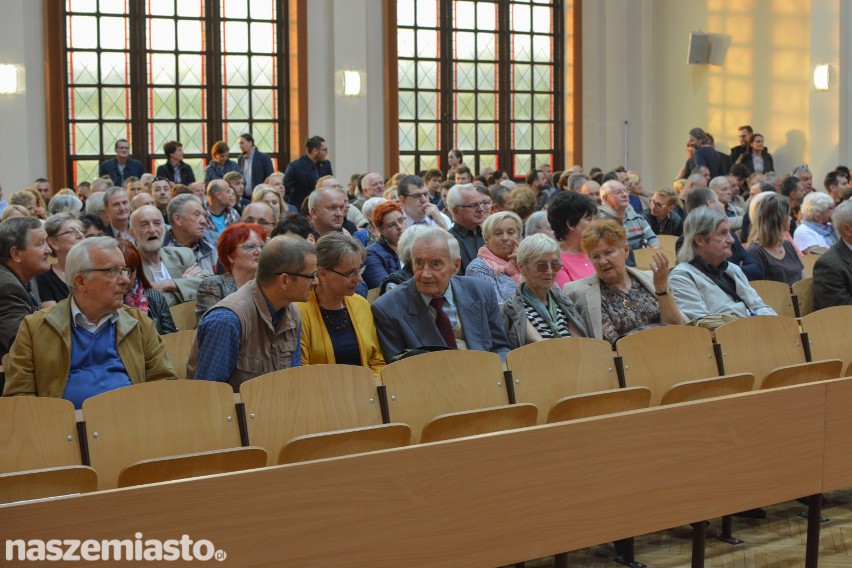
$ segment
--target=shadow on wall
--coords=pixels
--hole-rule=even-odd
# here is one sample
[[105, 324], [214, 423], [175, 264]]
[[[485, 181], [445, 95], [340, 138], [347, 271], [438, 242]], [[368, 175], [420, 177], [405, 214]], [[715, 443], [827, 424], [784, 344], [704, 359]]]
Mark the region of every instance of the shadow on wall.
[[786, 132], [786, 143], [780, 146], [773, 152], [774, 163], [776, 172], [781, 173], [789, 173], [796, 166], [805, 163], [804, 156], [807, 141], [804, 131], [794, 129]]

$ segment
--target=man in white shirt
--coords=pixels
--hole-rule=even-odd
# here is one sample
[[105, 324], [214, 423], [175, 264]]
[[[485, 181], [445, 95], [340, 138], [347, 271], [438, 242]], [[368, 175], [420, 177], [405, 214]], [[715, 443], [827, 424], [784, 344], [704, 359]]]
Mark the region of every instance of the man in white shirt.
[[429, 201], [429, 192], [423, 179], [415, 175], [407, 175], [400, 178], [397, 185], [399, 200], [407, 228], [414, 225], [437, 226], [448, 231], [452, 224], [451, 220], [439, 210], [437, 206]]

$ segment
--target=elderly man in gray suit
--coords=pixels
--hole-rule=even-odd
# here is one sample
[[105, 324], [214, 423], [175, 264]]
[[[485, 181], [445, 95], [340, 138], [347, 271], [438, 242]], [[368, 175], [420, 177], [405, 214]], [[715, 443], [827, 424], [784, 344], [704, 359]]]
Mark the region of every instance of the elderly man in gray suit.
[[144, 272], [153, 287], [161, 292], [170, 306], [196, 299], [198, 287], [203, 277], [212, 275], [199, 267], [194, 254], [190, 248], [163, 246], [165, 227], [162, 215], [156, 207], [146, 205], [134, 211], [130, 218], [130, 232], [136, 243], [141, 257]]
[[455, 349], [468, 349], [495, 352], [504, 360], [509, 350], [509, 344], [502, 325], [500, 307], [495, 292], [490, 285], [478, 279], [455, 275], [461, 265], [458, 241], [449, 232], [437, 227], [430, 227], [417, 233], [411, 247], [413, 278], [380, 297], [372, 306], [379, 339], [386, 359], [390, 360], [407, 349], [412, 349], [423, 346], [445, 346]]
[[833, 306], [852, 305], [852, 200], [847, 200], [836, 207], [832, 217], [832, 224], [838, 236], [837, 242], [825, 253], [817, 261], [813, 269], [814, 303], [816, 310]]

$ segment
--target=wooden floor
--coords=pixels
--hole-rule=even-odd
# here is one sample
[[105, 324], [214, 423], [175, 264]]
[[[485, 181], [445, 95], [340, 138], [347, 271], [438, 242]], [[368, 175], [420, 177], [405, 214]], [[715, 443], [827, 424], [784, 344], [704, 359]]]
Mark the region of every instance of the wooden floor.
[[[767, 507], [767, 519], [761, 520], [733, 517], [733, 534], [746, 542], [733, 546], [708, 537], [705, 566], [716, 568], [796, 568], [804, 566], [806, 520], [796, 515], [807, 507], [794, 501]], [[852, 490], [827, 494], [823, 515], [831, 520], [821, 525], [819, 568], [849, 568], [852, 564]], [[687, 526], [636, 537], [636, 560], [645, 564], [650, 568], [689, 567], [691, 551], [691, 528]], [[614, 548], [608, 544], [569, 553], [569, 567], [598, 567], [615, 568], [621, 565], [613, 563]], [[525, 563], [530, 567], [538, 568], [553, 565], [553, 558], [544, 558]], [[720, 529], [721, 519], [712, 519], [708, 534]]]

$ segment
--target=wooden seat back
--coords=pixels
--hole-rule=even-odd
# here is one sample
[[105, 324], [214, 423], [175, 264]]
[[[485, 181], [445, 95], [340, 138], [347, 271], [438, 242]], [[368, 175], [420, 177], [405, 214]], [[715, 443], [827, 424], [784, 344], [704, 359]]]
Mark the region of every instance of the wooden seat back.
[[297, 436], [289, 441], [281, 450], [278, 457], [278, 464], [287, 464], [377, 451], [401, 447], [408, 445], [411, 437], [411, 431], [408, 425], [399, 423], [384, 424]]
[[505, 405], [509, 402], [504, 380], [502, 363], [499, 355], [489, 352], [462, 350], [449, 350], [419, 355], [400, 360], [384, 367], [381, 372], [382, 383], [386, 386], [390, 420], [408, 424], [412, 431], [412, 443], [418, 443], [424, 426], [434, 417], [443, 414]]
[[676, 263], [676, 255], [673, 255], [669, 249], [660, 247], [662, 248], [647, 248], [635, 249], [633, 250], [636, 268], [640, 270], [651, 270], [651, 266], [654, 262], [653, 257], [654, 253], [661, 252], [667, 256], [670, 267], [674, 267]]
[[821, 258], [821, 254], [805, 254], [799, 258], [804, 266], [804, 274], [806, 278], [813, 277], [813, 268], [816, 262]]
[[50, 468], [11, 473], [0, 474], [0, 504], [52, 497], [92, 492], [97, 489], [97, 474], [91, 467], [80, 465]]
[[663, 396], [661, 403], [663, 405], [693, 401], [747, 392], [754, 389], [754, 376], [749, 373], [744, 373], [682, 382], [675, 385]]
[[651, 406], [661, 404], [662, 398], [674, 385], [683, 381], [713, 377], [719, 375], [710, 332], [705, 328], [688, 326], [665, 326], [645, 330], [622, 338], [616, 343], [617, 350], [623, 361], [626, 386], [647, 386], [652, 391]]
[[142, 460], [236, 447], [242, 446], [232, 388], [226, 383], [203, 381], [187, 381], [165, 380], [127, 386], [92, 397], [84, 401], [83, 408], [91, 466], [98, 472], [100, 490], [117, 487], [119, 474], [124, 468]]
[[125, 487], [183, 479], [260, 468], [265, 466], [267, 461], [266, 451], [258, 447], [240, 447], [232, 448], [142, 460], [124, 468], [119, 475], [117, 487]]
[[842, 364], [839, 359], [826, 360], [785, 366], [773, 370], [762, 381], [760, 388], [765, 389], [796, 385], [839, 378], [842, 371]]
[[524, 346], [511, 351], [507, 357], [507, 367], [511, 370], [516, 403], [527, 402], [535, 404], [539, 410], [538, 423], [544, 423], [551, 408], [556, 402], [567, 396], [584, 393], [614, 389], [619, 386], [612, 348], [608, 341], [589, 338], [557, 338]]
[[311, 365], [278, 371], [257, 377], [243, 383], [240, 388], [240, 396], [244, 406], [249, 443], [267, 449], [269, 466], [276, 464], [282, 448], [293, 438], [304, 435], [367, 426], [374, 426], [382, 423], [381, 408], [372, 371], [365, 367], [346, 365]]
[[565, 397], [553, 405], [547, 417], [547, 423], [559, 422], [640, 409], [649, 407], [652, 391], [646, 387], [629, 387], [623, 389], [619, 388], [605, 391], [581, 394]]
[[[678, 238], [677, 236], [667, 235], [656, 235], [660, 244], [660, 248], [666, 253], [667, 257], [671, 263], [673, 259], [676, 259], [676, 245]], [[674, 262], [669, 266], [674, 268]]]
[[162, 336], [166, 352], [167, 352], [171, 361], [178, 379], [185, 379], [187, 372], [187, 365], [195, 332], [194, 330], [185, 330], [167, 334]]
[[537, 423], [538, 409], [532, 404], [521, 403], [496, 407], [444, 414], [436, 417], [429, 421], [423, 429], [421, 437], [421, 443], [433, 442], [533, 426]]
[[768, 306], [770, 306], [778, 315], [792, 317], [796, 316], [790, 287], [786, 283], [769, 280], [756, 280], [748, 282]]
[[801, 280], [793, 284], [792, 289], [798, 303], [799, 309], [799, 316], [803, 317], [814, 312], [813, 281], [812, 276]]
[[797, 320], [793, 317], [777, 316], [754, 316], [733, 321], [716, 329], [716, 340], [721, 346], [725, 374], [751, 373], [755, 376], [755, 389], [771, 371], [782, 366], [805, 363], [806, 359]]
[[198, 320], [196, 313], [197, 300], [190, 300], [170, 307], [170, 313], [177, 329], [180, 331], [194, 330], [197, 328]]
[[802, 330], [808, 334], [809, 345], [811, 353], [811, 359], [815, 361], [819, 360], [836, 358], [842, 360], [845, 367], [852, 365], [852, 306], [836, 306], [816, 311], [802, 318], [801, 322]]
[[77, 466], [82, 464], [74, 406], [68, 400], [42, 397], [19, 397], [0, 397], [0, 473], [7, 473], [67, 466]]

